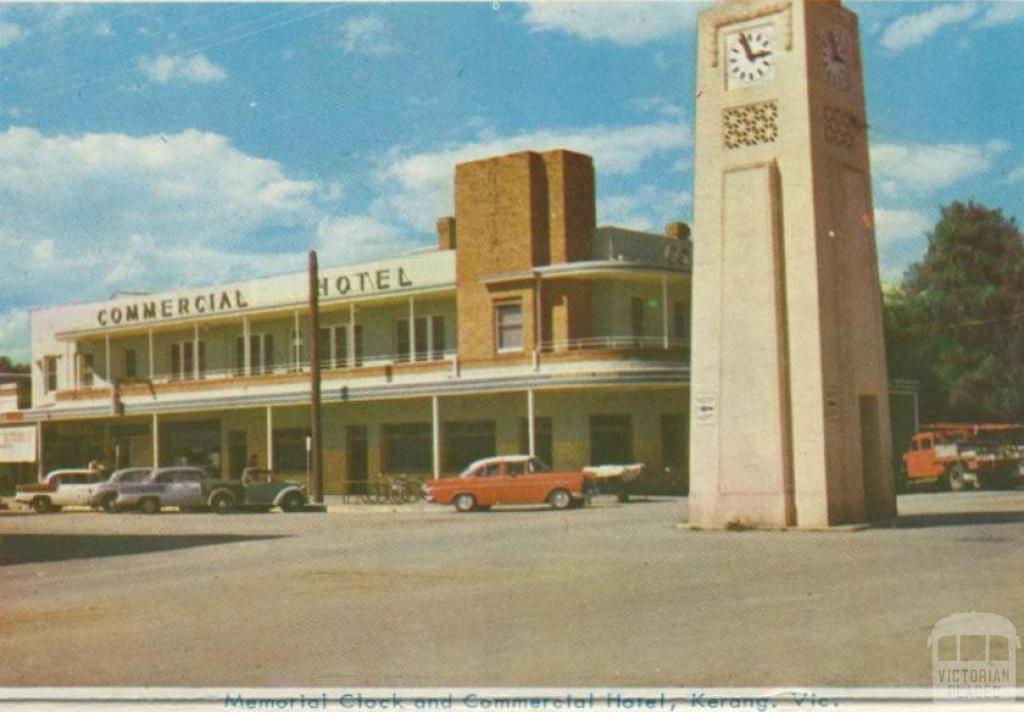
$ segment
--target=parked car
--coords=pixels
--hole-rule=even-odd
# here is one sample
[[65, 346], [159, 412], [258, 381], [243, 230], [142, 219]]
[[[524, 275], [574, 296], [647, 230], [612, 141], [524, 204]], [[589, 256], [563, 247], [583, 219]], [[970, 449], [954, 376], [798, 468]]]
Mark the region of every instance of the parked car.
[[227, 513], [233, 510], [243, 497], [243, 485], [237, 481], [228, 481], [212, 478], [204, 469], [193, 467], [167, 467], [154, 470], [143, 482], [121, 485], [113, 505], [116, 510], [136, 509], [151, 514], [159, 512], [163, 507], [172, 506], [185, 511], [197, 509], [211, 509], [218, 513]]
[[467, 512], [476, 509], [487, 509], [494, 505], [511, 504], [549, 504], [556, 510], [584, 504], [594, 489], [597, 480], [593, 475], [583, 472], [553, 472], [538, 458], [524, 455], [484, 458], [473, 463], [457, 476], [429, 481], [422, 486], [426, 500], [442, 504], [453, 504], [458, 511]]
[[16, 487], [15, 502], [32, 507], [37, 513], [56, 512], [65, 506], [89, 506], [91, 495], [105, 475], [98, 471], [86, 469], [63, 469], [51, 472], [39, 483], [20, 485]]
[[106, 481], [98, 484], [93, 490], [89, 503], [93, 509], [101, 509], [107, 512], [115, 512], [114, 503], [122, 486], [129, 484], [141, 482], [147, 478], [154, 469], [141, 467], [139, 468], [125, 468], [114, 471]]
[[307, 503], [306, 486], [291, 482], [270, 482], [256, 482], [244, 484], [242, 490], [242, 499], [239, 503], [239, 508], [251, 511], [268, 511], [274, 507], [279, 507], [282, 511], [291, 512], [303, 509]]

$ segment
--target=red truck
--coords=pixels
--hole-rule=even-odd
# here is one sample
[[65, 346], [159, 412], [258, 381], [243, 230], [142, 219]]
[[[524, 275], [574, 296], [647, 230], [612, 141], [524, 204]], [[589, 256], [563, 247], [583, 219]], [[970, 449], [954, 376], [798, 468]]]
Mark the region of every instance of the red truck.
[[970, 487], [1000, 488], [1009, 486], [1022, 475], [1024, 464], [1024, 424], [1007, 424], [939, 423], [923, 426], [922, 431], [912, 437], [908, 449], [902, 456], [901, 490], [914, 483], [933, 483], [941, 489], [957, 491]]

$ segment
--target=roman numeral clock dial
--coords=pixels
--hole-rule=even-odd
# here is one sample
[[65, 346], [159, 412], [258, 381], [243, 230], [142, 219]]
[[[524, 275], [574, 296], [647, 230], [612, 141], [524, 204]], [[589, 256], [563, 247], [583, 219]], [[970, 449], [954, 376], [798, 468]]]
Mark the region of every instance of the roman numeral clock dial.
[[728, 34], [726, 38], [725, 60], [728, 83], [730, 87], [757, 84], [774, 79], [776, 58], [775, 53], [774, 28], [769, 26], [736, 31]]

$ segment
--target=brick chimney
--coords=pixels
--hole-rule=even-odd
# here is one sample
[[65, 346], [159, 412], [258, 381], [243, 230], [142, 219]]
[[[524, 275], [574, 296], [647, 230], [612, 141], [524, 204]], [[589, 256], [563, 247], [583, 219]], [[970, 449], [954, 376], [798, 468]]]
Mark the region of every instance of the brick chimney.
[[457, 248], [456, 227], [456, 217], [448, 216], [437, 219], [436, 227], [438, 238], [438, 246], [440, 250], [453, 250]]

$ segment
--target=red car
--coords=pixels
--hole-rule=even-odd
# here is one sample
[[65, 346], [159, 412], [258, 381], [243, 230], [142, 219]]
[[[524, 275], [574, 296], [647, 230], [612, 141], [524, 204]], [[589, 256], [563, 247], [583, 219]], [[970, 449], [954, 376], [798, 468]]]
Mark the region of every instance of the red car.
[[552, 472], [539, 458], [523, 455], [493, 457], [476, 461], [458, 476], [428, 481], [423, 488], [426, 500], [442, 504], [453, 504], [458, 511], [467, 512], [476, 509], [487, 509], [496, 504], [550, 504], [555, 510], [583, 505], [596, 486], [596, 477], [585, 472]]

